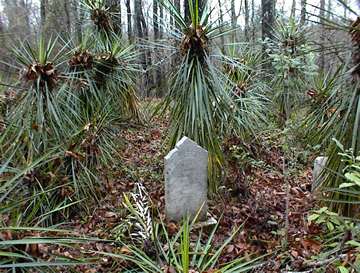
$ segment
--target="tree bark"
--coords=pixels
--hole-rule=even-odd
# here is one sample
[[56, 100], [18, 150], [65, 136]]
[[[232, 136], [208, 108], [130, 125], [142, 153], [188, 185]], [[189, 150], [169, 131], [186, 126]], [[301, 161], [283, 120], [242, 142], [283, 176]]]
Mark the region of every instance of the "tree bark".
[[153, 22], [154, 34], [154, 38], [155, 40], [159, 39], [159, 31], [158, 12], [158, 4], [157, 0], [153, 0]]
[[329, 11], [327, 14], [327, 19], [330, 20], [332, 15], [331, 13], [332, 11], [332, 1], [330, 0], [328, 0], [328, 6], [327, 10]]
[[163, 36], [163, 26], [164, 14], [164, 10], [163, 5], [160, 5], [159, 10], [160, 15], [159, 16], [160, 21], [159, 28], [159, 38], [162, 38]]
[[325, 66], [325, 59], [324, 50], [325, 32], [325, 10], [325, 0], [320, 0], [320, 23], [321, 27], [320, 32], [320, 51], [321, 49], [320, 56], [320, 63], [319, 65], [321, 70], [324, 70]]
[[256, 33], [255, 18], [255, 0], [252, 0], [252, 13], [251, 17], [252, 33], [252, 41], [254, 42], [256, 39]]
[[[220, 14], [219, 18], [220, 30], [223, 31], [223, 27], [222, 27], [224, 23], [223, 13], [222, 6], [222, 1], [220, 0], [218, 0], [219, 10]], [[221, 50], [224, 52], [225, 39], [223, 34], [220, 38], [221, 46]]]
[[69, 37], [71, 37], [71, 19], [70, 12], [68, 4], [68, 1], [64, 1], [64, 10], [65, 14], [66, 26]]
[[263, 41], [267, 38], [273, 39], [272, 31], [273, 33], [274, 19], [274, 14], [275, 10], [274, 9], [275, 5], [274, 4], [274, 0], [262, 0], [262, 39]]
[[300, 23], [301, 25], [305, 25], [306, 17], [306, 4], [307, 6], [306, 0], [301, 0], [301, 14]]
[[[148, 30], [146, 22], [144, 17], [142, 5], [142, 0], [135, 0], [134, 4], [135, 16], [135, 21], [137, 37], [141, 39], [147, 39], [148, 37]], [[141, 55], [141, 62], [144, 70], [146, 71], [143, 85], [146, 91], [145, 95], [148, 96], [150, 95], [150, 88], [153, 84], [153, 75], [149, 72], [148, 68], [150, 67], [152, 63], [150, 50], [146, 49], [144, 49], [142, 54]]]
[[41, 0], [40, 5], [40, 16], [41, 20], [40, 18], [41, 26], [41, 35], [44, 35], [45, 33], [46, 17], [46, 12], [48, 1], [46, 0]]
[[77, 0], [73, 0], [72, 6], [73, 6], [75, 21], [75, 31], [78, 42], [79, 44], [82, 40], [82, 13], [80, 8], [79, 7], [79, 3]]
[[249, 41], [250, 40], [249, 33], [249, 5], [248, 0], [246, 0], [244, 1], [245, 9], [245, 37], [246, 41]]
[[233, 30], [232, 33], [232, 42], [235, 42], [236, 38], [236, 30], [235, 30], [237, 26], [237, 19], [235, 9], [235, 0], [231, 0], [231, 26]]
[[290, 17], [291, 17], [295, 18], [296, 12], [296, 0], [292, 0], [291, 13]]
[[[181, 7], [180, 0], [174, 0], [174, 5], [177, 11], [181, 14]], [[176, 24], [176, 27], [179, 28], [179, 26], [180, 25]]]
[[131, 3], [130, 0], [126, 0], [127, 16], [127, 27], [128, 37], [131, 42], [133, 39], [132, 21], [131, 7]]

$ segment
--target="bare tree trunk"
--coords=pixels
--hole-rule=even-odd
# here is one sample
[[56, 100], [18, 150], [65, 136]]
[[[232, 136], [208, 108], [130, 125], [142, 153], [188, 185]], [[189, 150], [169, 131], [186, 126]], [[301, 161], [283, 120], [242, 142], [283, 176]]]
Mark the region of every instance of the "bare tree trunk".
[[164, 14], [164, 10], [163, 5], [160, 5], [159, 10], [160, 15], [159, 16], [160, 21], [159, 30], [159, 38], [162, 38], [163, 36], [163, 26]]
[[329, 11], [327, 14], [327, 19], [329, 19], [330, 21], [332, 14], [331, 15], [332, 9], [332, 1], [330, 0], [328, 0], [328, 6], [327, 10]]
[[292, 0], [291, 13], [290, 17], [291, 17], [295, 18], [296, 12], [296, 0]]
[[[218, 0], [219, 10], [220, 14], [220, 18], [219, 23], [221, 27], [220, 30], [222, 31], [223, 29], [222, 24], [223, 26], [224, 22], [222, 6], [221, 0]], [[224, 51], [225, 39], [223, 34], [220, 38], [221, 44], [221, 49], [223, 53]]]
[[[154, 39], [157, 40], [160, 38], [159, 23], [159, 14], [158, 16], [159, 11], [158, 4], [157, 0], [153, 0], [153, 19], [154, 35]], [[162, 74], [161, 65], [157, 63], [155, 71], [155, 84], [157, 88], [156, 92], [157, 96], [161, 96], [161, 90]], [[155, 59], [154, 63], [159, 61], [161, 57], [159, 58], [162, 54], [161, 48], [155, 51], [154, 59]]]
[[79, 7], [79, 3], [77, 0], [73, 0], [72, 6], [73, 6], [75, 26], [75, 31], [77, 38], [79, 44], [82, 40], [82, 13], [80, 8]]
[[127, 27], [128, 37], [131, 42], [133, 39], [132, 21], [131, 6], [130, 0], [126, 0], [127, 16]]
[[324, 70], [325, 66], [325, 62], [324, 47], [325, 33], [325, 17], [324, 19], [325, 13], [325, 0], [320, 0], [320, 22], [321, 26], [320, 33], [320, 41], [321, 47], [320, 45], [321, 50], [320, 55], [320, 63], [319, 65], [321, 70]]
[[256, 39], [255, 35], [256, 35], [255, 17], [255, 2], [256, 1], [252, 0], [252, 14], [251, 18], [252, 32], [252, 41], [254, 42]]
[[154, 38], [155, 40], [159, 39], [159, 30], [158, 13], [158, 4], [157, 0], [153, 0], [153, 22], [154, 34]]
[[190, 0], [184, 0], [183, 5], [184, 3], [184, 14], [185, 20], [189, 25], [191, 21], [190, 14], [189, 5], [188, 1]]
[[40, 5], [40, 13], [41, 29], [41, 35], [44, 35], [45, 33], [46, 17], [47, 1], [48, 0], [41, 0]]
[[[181, 11], [181, 7], [180, 0], [174, 0], [174, 5], [176, 9], [180, 14]], [[176, 27], [179, 28], [178, 24], [176, 24]]]
[[21, 12], [21, 16], [24, 17], [23, 20], [24, 18], [26, 30], [29, 31], [30, 29], [30, 22], [28, 9], [27, 2], [26, 2], [23, 0], [20, 1]]
[[300, 23], [301, 25], [305, 25], [306, 17], [306, 4], [307, 6], [306, 0], [301, 0], [301, 14]]
[[[147, 39], [148, 37], [148, 30], [146, 22], [144, 18], [142, 4], [142, 0], [135, 0], [134, 4], [136, 29], [138, 38], [143, 39]], [[145, 49], [141, 57], [141, 62], [144, 70], [146, 71], [145, 76], [144, 82], [143, 84], [146, 91], [146, 96], [150, 96], [150, 89], [152, 86], [154, 81], [153, 80], [153, 75], [149, 72], [148, 68], [152, 65], [151, 54], [151, 52], [147, 49]]]
[[71, 37], [71, 21], [70, 12], [68, 4], [68, 1], [64, 1], [64, 8], [65, 16], [66, 26], [69, 37]]
[[235, 28], [237, 27], [237, 19], [235, 9], [235, 0], [231, 0], [231, 26], [233, 30], [232, 35], [232, 42], [235, 42], [236, 38], [236, 32]]
[[264, 40], [267, 38], [272, 38], [272, 35], [274, 23], [274, 9], [275, 5], [274, 4], [274, 0], [262, 0], [262, 39]]
[[248, 0], [246, 0], [244, 1], [245, 9], [245, 37], [246, 41], [249, 41], [250, 40], [249, 33], [249, 9]]
[[347, 19], [347, 8], [346, 8], [348, 0], [343, 0], [344, 4], [344, 18]]

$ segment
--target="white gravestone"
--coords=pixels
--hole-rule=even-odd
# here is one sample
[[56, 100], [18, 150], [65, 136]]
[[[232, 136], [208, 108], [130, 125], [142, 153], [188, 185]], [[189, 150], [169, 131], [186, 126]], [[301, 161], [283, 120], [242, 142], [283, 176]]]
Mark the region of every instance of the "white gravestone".
[[179, 221], [184, 217], [188, 215], [194, 217], [199, 211], [201, 209], [199, 216], [199, 220], [205, 219], [207, 210], [207, 189], [208, 167], [208, 152], [193, 141], [187, 137], [183, 137], [169, 153], [165, 158], [165, 205], [166, 215], [169, 220]]
[[313, 175], [313, 183], [312, 188], [313, 190], [317, 188], [317, 187], [320, 183], [319, 178], [321, 174], [321, 173], [325, 167], [327, 162], [328, 157], [320, 156], [322, 157], [317, 157], [314, 162]]

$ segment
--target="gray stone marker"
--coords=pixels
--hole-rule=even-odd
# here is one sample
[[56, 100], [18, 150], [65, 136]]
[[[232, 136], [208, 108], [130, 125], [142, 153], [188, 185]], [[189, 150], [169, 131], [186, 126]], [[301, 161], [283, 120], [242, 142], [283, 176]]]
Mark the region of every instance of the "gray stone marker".
[[313, 175], [313, 179], [312, 190], [316, 189], [316, 188], [320, 183], [319, 179], [318, 179], [321, 173], [325, 167], [327, 162], [328, 157], [320, 156], [322, 157], [317, 157], [314, 162]]
[[208, 152], [193, 141], [187, 137], [183, 137], [169, 153], [165, 158], [165, 205], [166, 215], [169, 220], [179, 221], [184, 217], [188, 215], [194, 217], [198, 212], [201, 209], [199, 220], [205, 219], [207, 210], [207, 186], [208, 168]]

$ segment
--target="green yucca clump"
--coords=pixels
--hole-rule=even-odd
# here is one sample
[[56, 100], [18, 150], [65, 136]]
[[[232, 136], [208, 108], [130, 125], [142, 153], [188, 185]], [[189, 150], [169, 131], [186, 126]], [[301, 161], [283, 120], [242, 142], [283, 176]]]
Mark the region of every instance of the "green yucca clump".
[[229, 31], [223, 32], [219, 30], [226, 27], [218, 27], [219, 18], [209, 22], [211, 12], [207, 5], [200, 15], [198, 1], [189, 1], [190, 13], [190, 24], [181, 14], [170, 1], [160, 1], [176, 20], [177, 31], [166, 25], [169, 34], [176, 40], [176, 47], [170, 46], [168, 50], [174, 50], [176, 64], [170, 77], [169, 91], [159, 109], [170, 111], [170, 146], [173, 147], [183, 136], [187, 136], [209, 151], [209, 163], [210, 191], [216, 190], [221, 169], [224, 163], [224, 159], [221, 147], [222, 139], [231, 126], [238, 132], [245, 128], [250, 131], [251, 124], [247, 123], [246, 117], [252, 115], [245, 109], [240, 109], [233, 96], [233, 84], [224, 72], [221, 64], [226, 62], [230, 64], [234, 63], [230, 59], [216, 54], [215, 40], [223, 35], [226, 35]]
[[269, 102], [266, 95], [269, 90], [269, 88], [263, 80], [265, 73], [262, 67], [263, 66], [261, 49], [256, 49], [241, 45], [231, 44], [226, 47], [225, 53], [229, 61], [224, 64], [224, 71], [230, 81], [232, 89], [230, 94], [235, 106], [235, 116], [237, 119], [237, 123], [229, 128], [229, 134], [235, 134], [240, 136], [243, 141], [245, 141], [256, 134], [265, 122], [265, 117]]
[[[351, 151], [352, 154], [357, 155], [360, 150], [360, 83], [358, 73], [358, 60], [360, 45], [358, 37], [360, 32], [358, 26], [359, 20], [349, 26], [346, 19], [344, 22], [329, 23], [329, 27], [341, 30], [348, 29], [353, 43], [352, 52], [346, 52], [346, 48], [341, 53], [349, 57], [340, 67], [333, 77], [326, 81], [323, 87], [325, 94], [325, 98], [319, 100], [317, 107], [313, 104], [311, 114], [306, 118], [305, 125], [314, 129], [318, 137], [316, 138], [319, 142], [327, 145], [326, 154], [328, 158], [326, 166], [319, 179], [320, 182], [317, 188], [320, 198], [327, 206], [341, 215], [359, 217], [358, 207], [360, 203], [359, 195], [349, 194], [349, 190], [340, 186], [348, 182], [342, 173], [346, 165], [342, 158], [341, 154], [345, 151]], [[313, 96], [316, 100], [316, 96], [322, 92], [316, 92]], [[353, 10], [349, 8], [351, 12], [356, 14]]]
[[315, 56], [312, 52], [313, 50], [308, 44], [306, 36], [306, 29], [296, 22], [294, 18], [290, 18], [288, 22], [277, 21], [277, 26], [274, 32], [272, 40], [267, 40], [267, 51], [271, 59], [274, 70], [274, 79], [272, 84], [274, 89], [273, 100], [278, 111], [277, 115], [280, 125], [284, 127], [286, 122], [294, 111], [298, 109], [302, 102], [305, 101], [305, 92], [307, 83], [316, 74], [317, 68], [315, 64]]
[[[132, 119], [139, 120], [138, 102], [134, 91], [137, 53], [131, 45], [126, 45], [116, 34], [100, 32], [85, 36], [81, 44], [76, 48], [68, 50], [69, 43], [61, 47], [57, 39], [46, 42], [42, 38], [36, 47], [26, 43], [14, 48], [14, 53], [18, 62], [18, 68], [22, 76], [14, 103], [4, 118], [6, 127], [0, 138], [0, 170], [1, 178], [0, 191], [5, 211], [12, 212], [9, 208], [16, 207], [26, 223], [48, 223], [58, 221], [47, 212], [53, 211], [61, 217], [69, 217], [67, 208], [84, 200], [98, 200], [101, 187], [100, 179], [101, 169], [109, 165], [116, 156], [116, 130], [120, 129], [120, 125]], [[12, 198], [16, 192], [20, 197], [16, 202]], [[92, 202], [87, 202], [86, 207]]]

